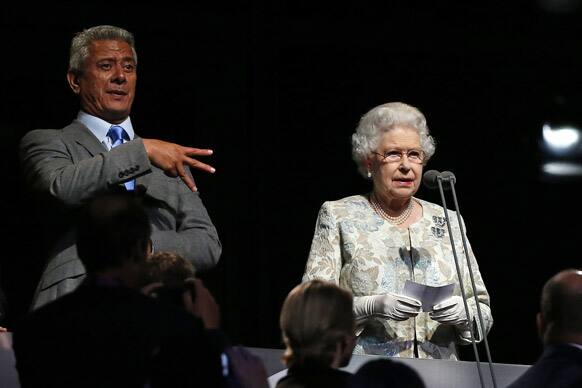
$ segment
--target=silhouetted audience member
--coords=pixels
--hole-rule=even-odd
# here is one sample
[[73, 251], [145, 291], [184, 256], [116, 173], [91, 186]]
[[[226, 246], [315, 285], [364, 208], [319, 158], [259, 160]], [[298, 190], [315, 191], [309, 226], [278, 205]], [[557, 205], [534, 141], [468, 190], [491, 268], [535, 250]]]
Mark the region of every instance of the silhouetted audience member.
[[201, 318], [205, 325], [206, 329], [218, 329], [220, 322], [220, 311], [212, 295], [199, 278], [195, 278], [195, 269], [193, 264], [175, 252], [156, 252], [147, 258], [144, 267], [142, 285], [144, 293], [159, 300], [183, 309]]
[[425, 388], [424, 382], [415, 370], [401, 362], [393, 361], [389, 359], [377, 359], [365, 363], [351, 378], [349, 388]]
[[312, 280], [296, 286], [288, 295], [283, 305], [280, 317], [280, 325], [286, 348], [283, 358], [288, 368], [287, 376], [283, 377], [277, 384], [277, 388], [346, 387], [351, 374], [336, 368], [345, 367], [349, 363], [355, 343], [355, 321], [353, 313], [353, 299], [350, 292], [341, 288], [330, 282], [319, 280]]
[[196, 271], [193, 264], [177, 253], [171, 252], [160, 251], [152, 254], [147, 258], [144, 264], [144, 282], [149, 283], [157, 281], [169, 286], [181, 286], [186, 279], [195, 278], [196, 275]]
[[537, 325], [539, 335], [544, 345], [544, 351], [539, 360], [509, 387], [514, 388], [557, 388], [582, 387], [582, 270], [568, 269], [558, 273], [546, 282], [541, 295], [541, 310], [537, 315]]
[[226, 360], [223, 365], [224, 372], [229, 387], [254, 388], [268, 388], [268, 383], [266, 370], [260, 358], [252, 354], [244, 348], [239, 346], [230, 346], [226, 337], [219, 329], [220, 314], [218, 306], [210, 292], [203, 284], [201, 280], [195, 277], [195, 269], [192, 264], [177, 253], [169, 252], [156, 252], [148, 257], [144, 265], [142, 284], [142, 290], [148, 295], [162, 302], [186, 311], [201, 318], [205, 325], [209, 337], [214, 343], [215, 348], [221, 349]]
[[81, 213], [78, 224], [77, 241], [78, 254], [89, 275], [76, 290], [32, 312], [17, 325], [14, 332], [14, 346], [17, 370], [23, 387], [121, 387], [196, 386], [221, 387], [225, 384], [220, 361], [220, 352], [213, 348], [208, 339], [201, 320], [181, 310], [173, 308], [142, 294], [138, 287], [144, 262], [149, 251], [151, 228], [146, 212], [134, 196], [126, 192], [105, 194], [90, 201]]

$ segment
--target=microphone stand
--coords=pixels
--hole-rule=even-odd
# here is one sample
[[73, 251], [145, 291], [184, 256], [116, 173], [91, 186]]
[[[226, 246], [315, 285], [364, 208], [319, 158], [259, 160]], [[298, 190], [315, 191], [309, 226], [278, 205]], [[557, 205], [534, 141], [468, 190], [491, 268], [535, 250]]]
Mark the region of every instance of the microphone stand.
[[[492, 380], [494, 388], [497, 388], [497, 385], [487, 338], [482, 315], [473, 273], [469, 257], [466, 239], [462, 221], [461, 219], [460, 210], [457, 199], [455, 188], [455, 179], [452, 175], [448, 178], [452, 193], [455, 207], [459, 226], [468, 269], [472, 286], [474, 298], [477, 310], [479, 321], [484, 343]], [[439, 185], [442, 194], [442, 186], [441, 179], [439, 176]], [[470, 324], [471, 328], [471, 335], [473, 336], [472, 324]], [[468, 312], [468, 308], [465, 301], [465, 308]], [[445, 215], [447, 211], [445, 207]], [[452, 233], [450, 236], [452, 241]], [[450, 225], [449, 227], [449, 234], [450, 232]], [[472, 338], [473, 342], [474, 344], [474, 338]], [[444, 200], [444, 194], [443, 196], [443, 202]], [[447, 222], [448, 224], [448, 217]]]
[[[460, 268], [456, 251], [451, 227], [443, 188], [443, 177], [439, 174], [437, 181], [439, 189], [444, 210], [445, 217], [450, 238], [452, 251], [454, 259], [461, 292], [465, 310], [468, 318], [470, 317], [469, 310], [466, 299], [466, 295], [464, 287], [463, 279]], [[476, 361], [481, 387], [485, 388], [483, 376], [476, 344], [472, 322], [469, 322], [469, 328], [471, 341]]]

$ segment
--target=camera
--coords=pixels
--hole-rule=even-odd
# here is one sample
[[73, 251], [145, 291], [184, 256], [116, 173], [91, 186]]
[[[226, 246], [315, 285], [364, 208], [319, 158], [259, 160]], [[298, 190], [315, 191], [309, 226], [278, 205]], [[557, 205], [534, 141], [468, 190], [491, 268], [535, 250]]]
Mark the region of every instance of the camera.
[[196, 289], [194, 283], [185, 282], [182, 286], [171, 286], [163, 285], [153, 290], [150, 294], [150, 296], [162, 302], [182, 309], [186, 309], [184, 298], [184, 293], [187, 292], [189, 293], [192, 301], [194, 303], [196, 299]]

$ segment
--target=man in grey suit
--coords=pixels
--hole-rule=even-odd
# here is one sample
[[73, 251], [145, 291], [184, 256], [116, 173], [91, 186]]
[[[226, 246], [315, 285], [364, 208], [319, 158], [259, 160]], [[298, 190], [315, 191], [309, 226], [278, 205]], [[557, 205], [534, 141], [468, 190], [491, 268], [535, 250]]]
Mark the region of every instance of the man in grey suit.
[[27, 188], [48, 213], [43, 219], [51, 224], [50, 230], [58, 236], [38, 285], [33, 302], [33, 309], [74, 290], [85, 276], [85, 270], [77, 255], [72, 218], [81, 206], [99, 193], [118, 190], [131, 190], [144, 201], [152, 224], [151, 246], [154, 251], [173, 251], [188, 259], [200, 270], [212, 267], [218, 262], [221, 252], [221, 245], [216, 231], [202, 202], [188, 167], [214, 173], [214, 168], [193, 158], [211, 155], [213, 150], [192, 148], [160, 140], [140, 138], [135, 133], [129, 116], [135, 93], [137, 57], [132, 33], [114, 26], [96, 26], [78, 33], [72, 40], [67, 78], [70, 87], [80, 100], [80, 110], [76, 119], [63, 129], [38, 129], [25, 134], [20, 144], [20, 155], [23, 177]]

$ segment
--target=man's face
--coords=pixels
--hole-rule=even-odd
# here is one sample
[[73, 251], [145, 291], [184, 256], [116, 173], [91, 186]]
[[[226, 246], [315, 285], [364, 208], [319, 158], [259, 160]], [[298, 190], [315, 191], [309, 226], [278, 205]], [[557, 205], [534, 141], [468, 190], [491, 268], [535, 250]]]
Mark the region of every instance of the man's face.
[[68, 72], [67, 77], [70, 85], [74, 92], [80, 96], [81, 110], [114, 124], [120, 123], [129, 116], [134, 97], [137, 77], [136, 70], [136, 65], [132, 50], [129, 44], [123, 41], [111, 40], [99, 40], [91, 43], [89, 47], [89, 55], [85, 62], [82, 74], [78, 75]]

